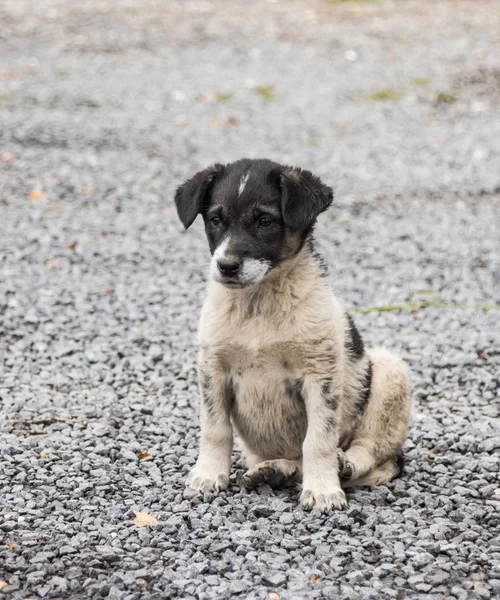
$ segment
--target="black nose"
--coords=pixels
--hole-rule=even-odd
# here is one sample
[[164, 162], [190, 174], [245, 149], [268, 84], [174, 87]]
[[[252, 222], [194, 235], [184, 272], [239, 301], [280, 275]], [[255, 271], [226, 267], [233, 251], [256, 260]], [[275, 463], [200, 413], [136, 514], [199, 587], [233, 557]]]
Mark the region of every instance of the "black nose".
[[222, 274], [226, 276], [232, 276], [236, 275], [239, 270], [240, 266], [240, 262], [235, 260], [227, 259], [220, 259], [218, 262], [218, 267]]

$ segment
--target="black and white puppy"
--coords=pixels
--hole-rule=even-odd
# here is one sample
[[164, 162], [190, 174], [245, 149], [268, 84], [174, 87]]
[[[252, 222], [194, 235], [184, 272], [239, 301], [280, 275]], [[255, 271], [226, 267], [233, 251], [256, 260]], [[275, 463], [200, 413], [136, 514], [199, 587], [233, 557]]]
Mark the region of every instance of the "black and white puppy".
[[243, 159], [227, 165], [217, 164], [200, 172], [177, 189], [175, 200], [179, 216], [187, 229], [201, 213], [212, 256], [207, 296], [202, 312], [199, 331], [199, 380], [201, 399], [201, 434], [199, 458], [186, 483], [201, 492], [228, 487], [234, 427], [240, 436], [248, 468], [243, 481], [249, 487], [266, 481], [275, 487], [291, 476], [302, 477], [302, 506], [326, 511], [347, 506], [342, 487], [386, 483], [398, 474], [400, 450], [407, 434], [410, 406], [410, 388], [406, 364], [385, 349], [365, 349], [355, 324], [331, 291], [323, 263], [313, 249], [312, 232], [318, 215], [331, 205], [333, 191], [309, 171], [283, 166], [269, 160]]

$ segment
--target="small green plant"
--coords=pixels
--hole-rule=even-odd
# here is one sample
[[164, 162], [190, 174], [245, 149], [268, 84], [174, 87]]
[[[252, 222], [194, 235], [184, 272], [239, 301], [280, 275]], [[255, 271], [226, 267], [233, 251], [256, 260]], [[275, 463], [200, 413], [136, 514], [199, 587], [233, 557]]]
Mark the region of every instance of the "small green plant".
[[216, 96], [217, 101], [222, 102], [226, 102], [230, 100], [232, 98], [233, 94], [231, 93], [217, 93]]
[[263, 100], [268, 101], [272, 101], [277, 98], [276, 94], [274, 90], [274, 85], [266, 85], [262, 86], [256, 86], [254, 89], [255, 93], [259, 95]]
[[368, 100], [376, 102], [376, 101], [391, 102], [397, 102], [401, 97], [393, 90], [389, 88], [378, 90], [368, 95]]
[[376, 312], [389, 312], [405, 310], [438, 309], [468, 309], [484, 311], [500, 310], [500, 305], [496, 304], [470, 304], [438, 302], [422, 302], [420, 303], [406, 303], [400, 304], [365, 307], [356, 307], [351, 310], [354, 312], [364, 314], [368, 314]]
[[428, 78], [420, 77], [413, 77], [411, 80], [412, 83], [420, 87], [427, 87], [429, 83], [429, 79]]
[[0, 102], [4, 101], [8, 101], [12, 99], [13, 97], [13, 95], [12, 94], [4, 93], [5, 94], [0, 94]]
[[449, 104], [453, 103], [458, 100], [458, 97], [455, 93], [451, 92], [441, 91], [436, 94], [436, 103], [441, 104]]
[[327, 3], [332, 4], [347, 4], [357, 2], [368, 2], [372, 0], [326, 0]]

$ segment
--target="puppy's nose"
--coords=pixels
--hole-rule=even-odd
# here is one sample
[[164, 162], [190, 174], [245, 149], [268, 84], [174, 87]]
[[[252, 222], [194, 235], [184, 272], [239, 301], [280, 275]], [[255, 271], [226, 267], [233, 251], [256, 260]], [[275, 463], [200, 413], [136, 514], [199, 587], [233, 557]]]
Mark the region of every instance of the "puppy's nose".
[[222, 274], [226, 276], [232, 276], [236, 275], [239, 270], [241, 263], [235, 260], [231, 259], [220, 259], [218, 262], [218, 267]]

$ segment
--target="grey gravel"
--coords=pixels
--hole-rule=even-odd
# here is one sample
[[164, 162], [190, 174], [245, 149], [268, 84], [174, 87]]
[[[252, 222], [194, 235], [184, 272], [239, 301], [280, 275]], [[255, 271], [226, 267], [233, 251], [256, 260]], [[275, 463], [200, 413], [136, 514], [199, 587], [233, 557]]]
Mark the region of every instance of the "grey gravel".
[[[500, 8], [496, 2], [270, 2], [204, 2], [5, 0], [0, 4], [0, 499], [0, 580], [7, 583], [0, 595], [9, 599], [106, 597], [123, 600], [172, 598], [345, 599], [495, 599], [500, 593], [500, 348], [497, 306], [500, 302]], [[176, 185], [201, 166], [245, 156], [263, 156], [313, 169], [337, 188], [335, 207], [319, 220], [317, 239], [330, 267], [332, 283], [349, 308], [430, 302], [468, 306], [356, 313], [356, 319], [368, 345], [386, 344], [409, 361], [415, 389], [413, 423], [405, 450], [407, 463], [403, 477], [386, 486], [349, 491], [349, 508], [326, 516], [301, 510], [296, 489], [244, 491], [240, 486], [243, 465], [236, 449], [229, 490], [199, 498], [182, 485], [197, 452], [196, 330], [208, 257], [200, 223], [184, 235], [171, 202]], [[34, 436], [12, 420], [71, 416], [79, 421], [32, 424]], [[159, 521], [141, 529], [134, 524], [135, 511], [145, 511]]]

